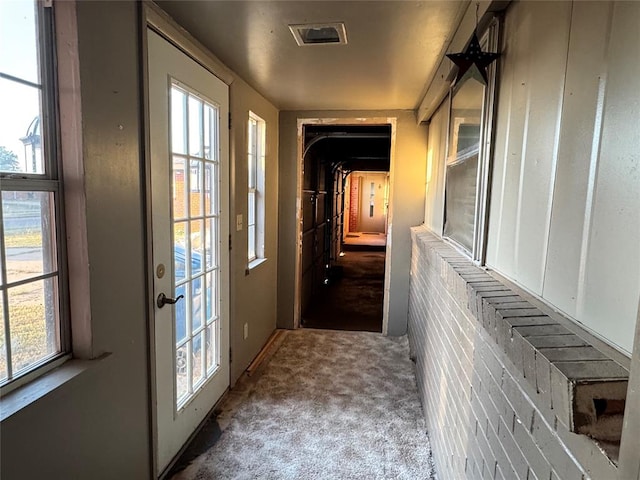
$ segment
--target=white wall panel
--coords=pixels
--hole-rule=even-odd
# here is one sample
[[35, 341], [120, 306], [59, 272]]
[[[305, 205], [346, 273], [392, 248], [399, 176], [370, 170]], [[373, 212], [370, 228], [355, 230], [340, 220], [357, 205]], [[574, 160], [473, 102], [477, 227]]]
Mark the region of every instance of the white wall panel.
[[576, 310], [583, 235], [586, 210], [589, 191], [590, 173], [597, 163], [598, 153], [598, 142], [592, 141], [597, 117], [602, 115], [599, 98], [606, 68], [606, 51], [613, 4], [608, 2], [578, 2], [573, 6], [572, 20], [562, 118], [561, 134], [558, 154], [547, 262], [543, 294], [548, 300], [569, 315], [575, 317]]
[[523, 149], [524, 130], [526, 125], [528, 87], [523, 80], [527, 78], [529, 67], [527, 59], [530, 44], [529, 40], [534, 34], [531, 23], [527, 19], [522, 5], [516, 4], [511, 7], [505, 27], [501, 61], [502, 71], [499, 79], [497, 121], [493, 167], [492, 191], [489, 215], [489, 228], [487, 248], [487, 264], [503, 272], [510, 272], [514, 277], [516, 272], [516, 230]]
[[631, 353], [640, 286], [640, 83], [640, 2], [615, 2], [607, 58], [606, 86], [602, 119], [600, 149], [593, 193], [593, 200], [587, 250], [582, 267], [584, 274], [583, 288], [579, 294], [578, 319], [625, 350]]
[[[497, 143], [505, 146], [495, 158], [496, 170], [502, 172], [502, 178], [494, 175], [494, 192], [504, 195], [499, 201], [502, 214], [498, 232], [500, 252], [496, 252], [490, 243], [488, 258], [498, 260], [496, 267], [537, 294], [542, 294], [547, 242], [551, 213], [552, 191], [557, 152], [559, 127], [571, 14], [571, 4], [566, 2], [545, 3], [539, 2], [522, 2], [513, 7], [507, 20], [506, 47], [503, 52], [505, 66], [511, 66], [510, 84], [502, 83], [499, 102], [504, 103], [508, 99], [509, 113], [506, 119], [502, 108], [498, 113]], [[497, 228], [492, 221], [489, 228]]]
[[640, 287], [640, 127], [640, 2], [518, 2], [511, 5], [506, 16], [499, 95], [487, 260], [487, 264], [543, 298], [623, 350], [631, 351]]

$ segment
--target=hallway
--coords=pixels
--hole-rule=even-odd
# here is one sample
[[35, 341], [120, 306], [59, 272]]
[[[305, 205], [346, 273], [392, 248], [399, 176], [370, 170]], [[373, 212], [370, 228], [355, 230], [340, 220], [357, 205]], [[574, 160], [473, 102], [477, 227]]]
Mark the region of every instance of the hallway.
[[256, 376], [243, 378], [227, 395], [217, 416], [223, 434], [217, 443], [182, 472], [174, 476], [172, 480], [243, 479], [429, 479], [434, 477], [430, 446], [415, 381], [414, 367], [409, 358], [407, 337], [388, 337], [366, 332], [342, 332], [301, 329], [286, 332], [284, 340], [268, 362]]
[[325, 286], [312, 300], [308, 309], [303, 314], [303, 324], [304, 328], [381, 332], [382, 328], [384, 286], [385, 251], [368, 247], [345, 247], [344, 257], [340, 257], [330, 277], [329, 285]]

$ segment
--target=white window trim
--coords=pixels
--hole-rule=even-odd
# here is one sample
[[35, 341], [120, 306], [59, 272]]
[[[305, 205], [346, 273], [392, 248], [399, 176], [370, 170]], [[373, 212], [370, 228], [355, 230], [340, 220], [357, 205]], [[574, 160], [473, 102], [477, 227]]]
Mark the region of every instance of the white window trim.
[[[484, 92], [479, 146], [474, 229], [473, 233], [472, 252], [455, 240], [445, 235], [444, 229], [446, 224], [446, 202], [444, 202], [444, 211], [441, 237], [465, 255], [471, 258], [475, 264], [481, 266], [485, 264], [486, 260], [487, 239], [489, 222], [488, 218], [489, 212], [490, 188], [492, 164], [493, 128], [495, 120], [498, 69], [496, 61], [488, 67], [488, 74], [489, 80]], [[487, 30], [480, 39], [480, 43], [485, 51], [498, 52], [499, 42], [500, 19], [496, 17], [492, 21]], [[449, 91], [448, 100], [449, 104], [448, 121], [448, 131], [445, 158], [444, 194], [446, 198], [447, 172], [451, 123], [451, 110], [457, 85], [452, 84]]]
[[[248, 190], [247, 201], [249, 197], [249, 193], [254, 192], [255, 212], [255, 244], [254, 246], [255, 256], [251, 257], [247, 256], [248, 266], [248, 270], [255, 268], [266, 261], [265, 252], [265, 231], [266, 215], [265, 210], [266, 196], [265, 192], [266, 174], [266, 122], [260, 117], [251, 111], [249, 111], [247, 124], [247, 136], [248, 156], [252, 147], [249, 144], [249, 124], [253, 121], [257, 123], [256, 158], [255, 187], [250, 187], [247, 179]], [[247, 210], [247, 233], [249, 229], [248, 216], [249, 204]], [[247, 234], [247, 250], [249, 247], [248, 242], [249, 240]]]
[[[2, 387], [0, 399], [0, 422], [39, 399], [46, 396], [85, 371], [96, 366], [111, 354], [95, 351], [91, 323], [90, 279], [86, 211], [86, 197], [84, 189], [84, 175], [79, 57], [76, 1], [69, 1], [46, 5], [45, 8], [55, 8], [54, 27], [57, 89], [54, 94], [57, 100], [58, 142], [58, 175], [62, 186], [59, 201], [64, 204], [64, 218], [60, 218], [58, 222], [64, 222], [65, 230], [66, 250], [74, 253], [58, 266], [62, 273], [60, 285], [66, 299], [66, 320], [62, 326], [73, 331], [63, 351], [56, 356], [43, 361], [40, 366]], [[65, 183], [77, 188], [64, 188]]]

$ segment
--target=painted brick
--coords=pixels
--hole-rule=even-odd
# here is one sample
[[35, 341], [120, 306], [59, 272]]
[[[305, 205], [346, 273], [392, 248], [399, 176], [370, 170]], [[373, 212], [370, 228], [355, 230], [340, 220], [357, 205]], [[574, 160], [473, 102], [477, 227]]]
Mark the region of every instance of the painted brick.
[[[412, 250], [409, 298], [409, 338], [411, 354], [415, 359], [416, 379], [422, 400], [439, 478], [456, 480], [466, 478], [548, 480], [553, 477], [564, 480], [592, 477], [605, 479], [615, 469], [594, 443], [585, 436], [572, 433], [559, 421], [546, 396], [550, 387], [552, 396], [551, 371], [556, 368], [557, 375], [571, 373], [576, 361], [588, 359], [591, 363], [606, 362], [579, 337], [528, 303], [522, 296], [499, 282], [422, 227], [412, 228]], [[595, 372], [617, 374], [613, 365]], [[545, 383], [544, 372], [549, 372], [549, 382]], [[568, 395], [563, 404], [569, 405]]]
[[526, 340], [536, 349], [546, 348], [567, 347], [588, 346], [588, 343], [573, 333], [569, 335], [561, 334], [563, 335], [543, 335], [539, 336], [535, 335], [529, 335]]
[[533, 422], [532, 435], [536, 444], [550, 464], [553, 470], [559, 475], [562, 480], [583, 480], [584, 471], [574, 460], [573, 456], [569, 454], [567, 447], [562, 443], [551, 427], [541, 416], [536, 413]]
[[498, 437], [504, 449], [509, 462], [515, 473], [519, 479], [526, 480], [528, 475], [529, 465], [526, 459], [517, 444], [511, 432], [511, 426], [507, 425], [504, 421], [501, 421], [498, 431]]
[[513, 435], [528, 463], [531, 471], [533, 471], [538, 478], [547, 479], [550, 477], [551, 467], [549, 463], [534, 441], [530, 431], [531, 426], [516, 422], [514, 429]]
[[569, 335], [572, 333], [564, 327], [560, 325], [543, 325], [539, 326], [531, 326], [513, 327], [524, 337], [534, 336], [555, 335]]

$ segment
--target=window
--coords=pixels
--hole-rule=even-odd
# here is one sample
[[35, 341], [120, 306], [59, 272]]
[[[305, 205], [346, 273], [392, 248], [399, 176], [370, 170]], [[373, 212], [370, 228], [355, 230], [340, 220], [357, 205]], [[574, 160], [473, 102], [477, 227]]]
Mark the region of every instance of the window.
[[61, 189], [57, 159], [56, 103], [53, 64], [53, 22], [51, 9], [37, 2], [0, 2], [0, 59], [0, 214], [0, 383], [5, 391], [17, 385], [16, 380], [43, 366], [67, 351], [69, 345], [64, 310], [63, 267], [65, 260], [61, 246], [64, 238], [61, 217]]
[[265, 153], [266, 135], [265, 122], [250, 111], [248, 123], [248, 211], [247, 222], [248, 244], [248, 260], [250, 264], [264, 257], [265, 192]]
[[[476, 262], [483, 263], [485, 254], [485, 242], [490, 164], [490, 145], [495, 89], [495, 62], [487, 69], [488, 85], [471, 75], [467, 75], [451, 88], [449, 126], [446, 167], [444, 236], [466, 250]], [[480, 42], [484, 51], [497, 49], [497, 21], [494, 22]]]

